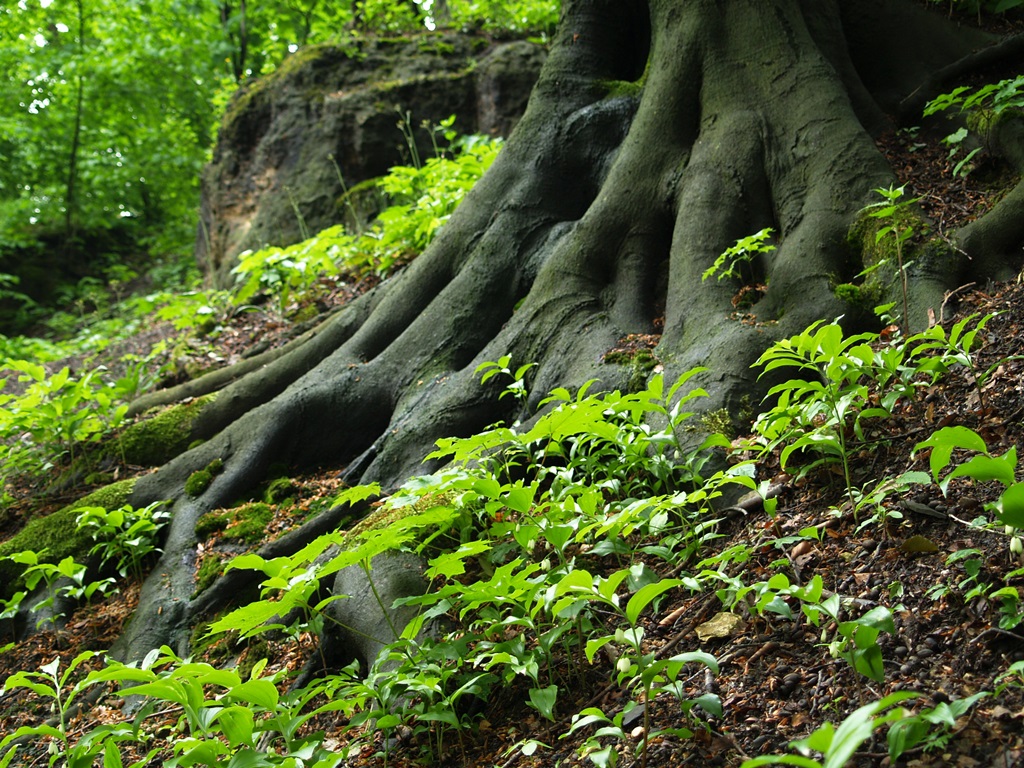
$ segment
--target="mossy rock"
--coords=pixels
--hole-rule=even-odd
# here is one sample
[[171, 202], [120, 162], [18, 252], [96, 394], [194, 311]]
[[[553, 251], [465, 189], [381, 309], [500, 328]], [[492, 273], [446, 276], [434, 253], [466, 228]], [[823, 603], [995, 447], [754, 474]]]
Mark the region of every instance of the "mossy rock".
[[[127, 479], [97, 490], [61, 509], [46, 516], [32, 519], [14, 536], [0, 544], [0, 558], [22, 551], [31, 550], [38, 552], [45, 551], [44, 561], [55, 563], [70, 555], [79, 562], [83, 562], [94, 542], [88, 535], [78, 532], [76, 522], [80, 509], [89, 506], [97, 506], [108, 510], [119, 508], [127, 504], [135, 485], [135, 479]], [[10, 597], [21, 580], [22, 566], [6, 560], [0, 559], [0, 597]]]
[[217, 392], [182, 404], [172, 406], [151, 417], [131, 425], [113, 443], [108, 449], [112, 458], [123, 459], [125, 463], [141, 466], [160, 466], [187, 450], [194, 441], [193, 424], [205, 406], [214, 401]]

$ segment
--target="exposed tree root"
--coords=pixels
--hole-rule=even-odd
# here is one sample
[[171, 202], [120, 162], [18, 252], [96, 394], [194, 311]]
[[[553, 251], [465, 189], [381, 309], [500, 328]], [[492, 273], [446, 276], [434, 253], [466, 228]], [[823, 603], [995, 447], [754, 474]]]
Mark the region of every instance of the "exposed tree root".
[[[244, 576], [231, 574], [199, 600], [191, 601], [196, 519], [206, 511], [228, 505], [266, 477], [271, 464], [349, 466], [348, 478], [393, 486], [417, 470], [438, 437], [470, 434], [511, 415], [495, 381], [481, 388], [474, 368], [507, 353], [517, 362], [537, 362], [531, 406], [554, 386], [577, 387], [592, 378], [608, 389], [625, 386], [630, 372], [600, 360], [626, 334], [664, 333], [656, 352], [670, 378], [699, 363], [711, 367], [700, 383], [713, 393], [711, 408], [759, 391], [750, 365], [772, 339], [802, 330], [809, 322], [852, 312], [831, 290], [863, 269], [861, 255], [847, 243], [847, 231], [874, 188], [891, 184], [894, 175], [871, 139], [887, 112], [929, 83], [930, 70], [959, 65], [981, 39], [900, 2], [711, 2], [567, 0], [560, 32], [527, 111], [499, 158], [428, 251], [381, 290], [361, 300], [268, 364], [226, 387], [206, 416], [212, 438], [137, 483], [137, 500], [174, 499], [174, 518], [163, 558], [148, 582], [119, 652], [135, 658], [161, 642], [184, 647], [194, 618], [215, 609], [244, 586]], [[770, 286], [744, 322], [729, 319], [737, 282], [701, 281], [701, 274], [735, 239], [772, 227], [779, 247], [770, 257], [752, 264], [755, 279]], [[915, 268], [913, 310], [918, 319], [977, 266], [953, 251]], [[991, 241], [979, 221], [961, 243], [985, 253], [984, 268], [1020, 257], [1021, 228], [1003, 222], [997, 208]], [[188, 498], [182, 491], [187, 476], [219, 457], [225, 469], [200, 498]], [[1003, 204], [1011, 214], [1024, 206], [1016, 190]], [[270, 547], [282, 552], [304, 540], [304, 533]], [[886, 62], [885, 81], [880, 74], [876, 54]]]

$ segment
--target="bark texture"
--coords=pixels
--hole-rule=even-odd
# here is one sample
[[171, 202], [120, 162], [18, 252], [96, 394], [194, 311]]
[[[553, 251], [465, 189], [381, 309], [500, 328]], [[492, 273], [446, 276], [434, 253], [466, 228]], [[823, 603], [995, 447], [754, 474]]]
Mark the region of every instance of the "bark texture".
[[[942, 87], [936, 78], [996, 41], [898, 0], [692, 0], [565, 0], [561, 27], [525, 114], [496, 162], [428, 251], [397, 276], [334, 317], [307, 342], [226, 387], [202, 417], [208, 440], [137, 483], [136, 501], [175, 498], [174, 518], [163, 558], [144, 588], [140, 606], [119, 650], [133, 658], [164, 642], [184, 649], [190, 627], [215, 601], [191, 601], [196, 518], [229, 502], [264, 478], [271, 464], [347, 466], [347, 479], [394, 485], [424, 468], [420, 462], [438, 437], [472, 433], [510, 414], [494, 387], [481, 387], [473, 369], [509, 353], [516, 362], [536, 361], [533, 404], [554, 386], [576, 387], [593, 378], [606, 389], [626, 386], [630, 371], [601, 359], [626, 334], [663, 332], [656, 352], [670, 379], [697, 364], [711, 368], [698, 382], [712, 393], [712, 408], [758, 391], [750, 365], [771, 340], [800, 331], [810, 322], [851, 312], [831, 286], [849, 280], [864, 266], [846, 234], [875, 187], [889, 187], [895, 177], [871, 138], [921, 89]], [[1024, 235], [1019, 189], [994, 211], [963, 234], [962, 251], [947, 247], [919, 260], [911, 277], [913, 323], [958, 283], [1017, 268]], [[728, 320], [737, 285], [700, 276], [734, 240], [766, 227], [776, 230], [778, 250], [752, 269], [769, 290], [749, 311], [755, 323]], [[188, 475], [219, 457], [225, 469], [199, 499], [181, 491]], [[329, 517], [294, 535], [297, 545]]]

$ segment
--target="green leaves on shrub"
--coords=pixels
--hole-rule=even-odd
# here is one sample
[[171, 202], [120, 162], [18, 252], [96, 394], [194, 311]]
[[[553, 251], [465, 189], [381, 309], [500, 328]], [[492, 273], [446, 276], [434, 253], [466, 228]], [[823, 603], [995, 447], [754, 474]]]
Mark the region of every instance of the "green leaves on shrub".
[[43, 366], [26, 360], [7, 360], [5, 366], [19, 374], [18, 379], [24, 386], [23, 394], [0, 396], [0, 459], [4, 464], [3, 475], [8, 477], [18, 473], [38, 474], [46, 471], [66, 457], [73, 461], [78, 444], [95, 442], [114, 429], [123, 421], [128, 406], [119, 402], [111, 386], [101, 380], [101, 370], [93, 370], [75, 378], [66, 366], [51, 376]]
[[[1024, 482], [1016, 482], [1016, 471], [1018, 464], [1016, 446], [1012, 446], [1004, 454], [996, 456], [991, 454], [983, 438], [971, 429], [959, 426], [941, 428], [930, 437], [915, 446], [914, 451], [930, 450], [929, 464], [933, 479], [946, 495], [951, 482], [958, 478], [969, 478], [979, 482], [996, 481], [1005, 487], [997, 502], [985, 506], [1002, 524], [1016, 528], [1024, 528]], [[954, 452], [967, 450], [976, 454], [940, 478], [944, 470], [950, 465]]]
[[367, 231], [349, 235], [341, 225], [333, 226], [302, 242], [282, 248], [270, 247], [241, 254], [239, 263], [232, 271], [237, 280], [232, 300], [238, 306], [247, 304], [261, 294], [271, 297], [282, 314], [296, 298], [315, 299], [318, 290], [328, 290], [332, 284], [331, 279], [343, 272], [358, 275], [373, 273], [384, 276], [416, 257], [430, 244], [461, 202], [466, 193], [479, 179], [497, 156], [502, 140], [470, 136], [451, 142], [451, 157], [440, 152], [421, 166], [395, 166], [378, 184], [390, 202]]

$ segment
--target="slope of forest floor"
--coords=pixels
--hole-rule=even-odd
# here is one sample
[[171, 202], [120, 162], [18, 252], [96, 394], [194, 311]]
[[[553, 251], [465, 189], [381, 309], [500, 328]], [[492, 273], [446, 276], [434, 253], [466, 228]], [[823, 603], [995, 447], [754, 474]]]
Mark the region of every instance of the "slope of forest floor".
[[[864, 611], [880, 604], [892, 610], [897, 632], [879, 637], [884, 659], [884, 684], [867, 680], [842, 659], [831, 658], [819, 627], [738, 606], [733, 614], [741, 619], [719, 633], [706, 626], [722, 608], [714, 592], [691, 596], [677, 589], [643, 622], [650, 650], [656, 654], [701, 649], [718, 658], [719, 675], [700, 673], [686, 685], [697, 693], [714, 692], [722, 699], [723, 715], [706, 719], [710, 730], [695, 727], [671, 697], [651, 702], [651, 718], [659, 727], [690, 726], [697, 734], [691, 739], [664, 737], [650, 744], [650, 765], [738, 765], [746, 757], [785, 752], [790, 741], [804, 736], [827, 719], [837, 724], [854, 708], [898, 690], [920, 693], [916, 707], [931, 707], [997, 688], [996, 678], [1024, 656], [1024, 634], [999, 628], [1000, 617], [1015, 615], [1018, 605], [987, 597], [998, 588], [1023, 585], [1021, 557], [1011, 552], [1004, 532], [971, 525], [998, 493], [994, 483], [954, 483], [945, 497], [932, 485], [887, 501], [888, 518], [861, 526], [845, 508], [842, 478], [829, 471], [795, 482], [769, 457], [761, 464], [760, 475], [774, 477], [780, 490], [774, 518], [759, 509], [729, 511], [704, 556], [746, 544], [755, 554], [735, 575], [750, 583], [784, 570], [795, 584], [806, 584], [813, 576]], [[910, 458], [914, 445], [945, 425], [964, 425], [982, 435], [994, 455], [1024, 443], [1024, 285], [998, 284], [962, 296], [957, 316], [998, 313], [986, 326], [976, 365], [993, 371], [979, 391], [965, 369], [943, 378], [879, 427], [868, 444], [853, 456], [852, 475], [861, 483], [927, 467], [926, 457]], [[442, 761], [445, 765], [562, 766], [591, 764], [577, 754], [585, 733], [561, 740], [570, 723], [546, 721], [525, 704], [525, 691], [511, 687], [486, 702], [476, 727], [465, 735], [465, 759], [453, 752]], [[1024, 755], [1024, 679], [998, 696], [981, 700], [925, 749], [911, 750], [898, 764], [918, 766], [1015, 766]], [[107, 648], [131, 612], [138, 589], [130, 587], [117, 596], [78, 611], [60, 631], [40, 631], [0, 655], [0, 680], [17, 670], [36, 670], [59, 656], [65, 663], [82, 650]], [[336, 470], [293, 480], [287, 501], [275, 503], [270, 532], [291, 526], [337, 491]], [[558, 711], [575, 712], [594, 706], [613, 714], [629, 697], [598, 664], [585, 684], [569, 690]], [[259, 642], [226, 662], [252, 665], [254, 653], [269, 658], [268, 670], [301, 668], [314, 649], [315, 639], [307, 635], [298, 642]], [[43, 702], [23, 689], [0, 698], [0, 733], [50, 715]], [[71, 729], [83, 733], [98, 722], [120, 718], [115, 698], [73, 719]], [[856, 765], [888, 765], [882, 736], [858, 752]], [[203, 549], [241, 552], [245, 546], [225, 531], [211, 533]], [[393, 748], [388, 766], [418, 765], [416, 743]], [[340, 746], [345, 742], [343, 723], [322, 715], [316, 725]], [[552, 746], [529, 758], [514, 745], [527, 737]], [[45, 762], [45, 756], [29, 746], [19, 757], [26, 766]], [[348, 765], [385, 765], [373, 750]], [[639, 721], [629, 721], [626, 728], [636, 744], [641, 732]], [[811, 529], [821, 532], [817, 540], [796, 534]], [[178, 714], [166, 713], [168, 727]]]

